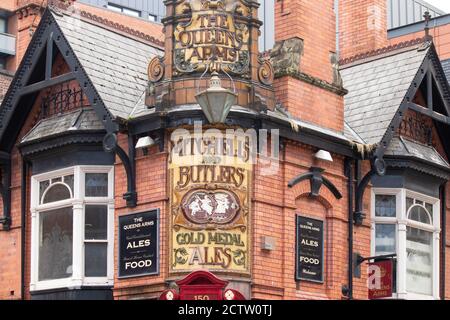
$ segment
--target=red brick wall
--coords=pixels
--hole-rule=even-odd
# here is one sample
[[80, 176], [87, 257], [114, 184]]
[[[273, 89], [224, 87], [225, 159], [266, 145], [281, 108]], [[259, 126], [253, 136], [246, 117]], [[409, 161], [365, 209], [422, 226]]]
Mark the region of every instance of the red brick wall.
[[[334, 160], [333, 164], [321, 163], [316, 163], [313, 156], [315, 150], [309, 146], [288, 143], [282, 157], [280, 171], [274, 176], [263, 176], [258, 165], [255, 169], [254, 194], [254, 205], [253, 286], [252, 290], [253, 298], [259, 299], [342, 299], [341, 289], [343, 285], [347, 285], [348, 234], [347, 230], [348, 222], [348, 199], [346, 193], [346, 178], [343, 174], [343, 159], [337, 155], [333, 155]], [[323, 285], [304, 281], [298, 282], [294, 281], [295, 269], [295, 218], [298, 214], [324, 220], [324, 252], [325, 264]], [[332, 181], [343, 194], [343, 199], [337, 200], [325, 186], [321, 188], [319, 198], [309, 198], [310, 188], [309, 181], [304, 181], [291, 189], [287, 187], [289, 180], [302, 173], [306, 173], [313, 164], [320, 165], [326, 169], [325, 176]], [[268, 252], [261, 250], [261, 236], [270, 236], [276, 239], [275, 250]], [[361, 280], [355, 279], [356, 288], [355, 297], [363, 299], [367, 297], [367, 291], [364, 276]], [[358, 241], [367, 237], [367, 227], [363, 227], [354, 230]], [[369, 254], [370, 246], [360, 249], [361, 255]]]
[[336, 52], [336, 31], [335, 16], [333, 8], [334, 0], [324, 0], [320, 1], [320, 5], [314, 1], [287, 0], [289, 1], [275, 1], [275, 40], [278, 41], [296, 37], [303, 39], [304, 43], [304, 52], [301, 58], [300, 70], [312, 76], [319, 78], [328, 82], [332, 82], [332, 70], [330, 60], [330, 52]]
[[[336, 20], [333, 8], [333, 0], [321, 1], [320, 5], [313, 1], [288, 0], [275, 2], [275, 40], [279, 41], [297, 37], [303, 40], [304, 48], [300, 60], [299, 71], [329, 84], [333, 83], [333, 69], [331, 61], [331, 55], [336, 52]], [[343, 131], [343, 98], [318, 86], [286, 76], [275, 80], [276, 97], [293, 116], [315, 124], [338, 131]]]
[[[167, 167], [168, 151], [159, 152], [159, 146], [151, 147], [147, 156], [143, 155], [139, 150], [136, 159], [136, 167], [138, 202], [137, 208], [127, 208], [122, 196], [126, 191], [126, 176], [124, 167], [116, 157], [115, 176], [115, 251], [115, 256], [118, 251], [118, 235], [116, 231], [118, 228], [118, 216], [130, 213], [159, 208], [160, 212], [160, 275], [123, 279], [121, 280], [117, 278], [118, 273], [117, 256], [114, 257], [115, 267], [115, 272], [114, 295], [115, 299], [150, 298], [157, 298], [165, 288], [165, 280], [168, 276], [169, 244], [169, 236], [168, 229], [169, 223], [168, 214]], [[121, 147], [128, 151], [127, 135], [120, 135], [119, 140]]]
[[341, 0], [339, 3], [339, 28], [340, 50], [340, 58], [346, 58], [380, 48], [384, 47], [388, 44], [387, 37], [387, 9], [385, 0]]

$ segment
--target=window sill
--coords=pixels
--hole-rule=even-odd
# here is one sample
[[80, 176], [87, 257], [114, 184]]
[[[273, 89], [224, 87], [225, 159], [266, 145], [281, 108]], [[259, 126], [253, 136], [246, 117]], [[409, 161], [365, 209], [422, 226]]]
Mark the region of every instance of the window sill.
[[417, 294], [409, 293], [401, 293], [403, 294], [394, 293], [391, 297], [383, 299], [381, 300], [441, 300], [439, 299], [441, 298], [428, 295]]
[[47, 291], [64, 290], [70, 289], [69, 290], [85, 288], [92, 288], [103, 287], [101, 288], [109, 287], [109, 288], [113, 286], [113, 280], [105, 278], [100, 278], [90, 279], [86, 278], [84, 281], [76, 280], [70, 278], [64, 279], [45, 281], [40, 282], [30, 285], [30, 292], [33, 293], [43, 292]]

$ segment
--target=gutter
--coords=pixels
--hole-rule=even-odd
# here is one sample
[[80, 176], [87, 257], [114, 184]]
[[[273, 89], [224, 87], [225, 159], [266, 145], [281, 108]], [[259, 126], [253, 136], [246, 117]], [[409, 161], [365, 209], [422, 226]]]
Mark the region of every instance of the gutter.
[[348, 205], [348, 285], [347, 289], [345, 293], [349, 300], [353, 300], [353, 247], [353, 209], [354, 179], [353, 174], [352, 159], [347, 158], [345, 162], [345, 174], [347, 178]]
[[447, 202], [447, 194], [446, 196], [447, 188], [445, 182], [441, 187], [441, 245], [441, 264], [440, 268], [441, 280], [440, 290], [441, 300], [445, 300], [446, 286], [446, 250], [447, 244], [446, 237], [447, 227], [446, 225], [447, 221], [446, 217], [447, 205], [446, 200]]

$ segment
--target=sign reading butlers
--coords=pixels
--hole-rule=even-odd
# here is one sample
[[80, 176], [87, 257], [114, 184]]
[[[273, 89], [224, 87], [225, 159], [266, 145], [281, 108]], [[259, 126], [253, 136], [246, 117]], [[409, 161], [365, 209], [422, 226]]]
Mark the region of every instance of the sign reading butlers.
[[159, 272], [158, 250], [159, 248], [158, 242], [159, 224], [159, 210], [153, 210], [151, 211], [126, 215], [119, 217], [119, 277], [129, 277], [156, 274]]
[[244, 1], [228, 0], [194, 0], [190, 1], [179, 1], [175, 9], [176, 16], [187, 16], [188, 18], [180, 20], [175, 29], [174, 64], [178, 73], [187, 73], [203, 71], [211, 62], [217, 70], [223, 70], [230, 73], [242, 75], [249, 72], [250, 60], [249, 44], [250, 34], [248, 26], [251, 16], [251, 10]]
[[245, 274], [249, 274], [249, 250], [250, 188], [252, 168], [252, 159], [250, 155], [249, 141], [246, 137], [227, 136], [223, 131], [211, 129], [203, 132], [197, 133], [182, 130], [178, 137], [173, 133], [169, 163], [170, 181], [171, 235], [171, 247], [170, 268], [171, 272], [189, 272], [195, 270], [204, 269], [212, 271], [227, 271]]

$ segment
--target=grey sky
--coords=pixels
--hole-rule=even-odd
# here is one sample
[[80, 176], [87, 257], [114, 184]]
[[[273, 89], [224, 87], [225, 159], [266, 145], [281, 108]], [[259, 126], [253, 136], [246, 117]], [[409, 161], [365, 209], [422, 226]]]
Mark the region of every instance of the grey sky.
[[425, 1], [434, 6], [442, 10], [447, 13], [450, 13], [450, 0], [425, 0]]

